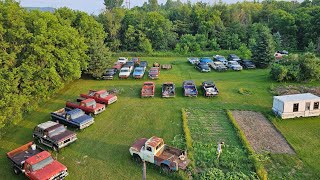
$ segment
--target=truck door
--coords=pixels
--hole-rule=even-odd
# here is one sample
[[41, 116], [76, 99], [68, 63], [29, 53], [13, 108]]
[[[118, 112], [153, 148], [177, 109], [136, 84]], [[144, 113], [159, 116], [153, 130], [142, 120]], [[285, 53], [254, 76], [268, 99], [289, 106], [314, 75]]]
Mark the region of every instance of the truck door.
[[143, 158], [146, 162], [147, 161], [151, 163], [154, 163], [154, 149], [150, 146], [146, 146], [143, 154]]

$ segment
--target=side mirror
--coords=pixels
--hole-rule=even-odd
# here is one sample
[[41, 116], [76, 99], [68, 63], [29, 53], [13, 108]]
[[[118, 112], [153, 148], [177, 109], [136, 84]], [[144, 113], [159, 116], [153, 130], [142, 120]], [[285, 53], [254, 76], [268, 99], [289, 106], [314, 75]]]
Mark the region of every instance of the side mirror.
[[24, 168], [23, 170], [21, 170], [22, 173], [26, 173], [25, 172]]

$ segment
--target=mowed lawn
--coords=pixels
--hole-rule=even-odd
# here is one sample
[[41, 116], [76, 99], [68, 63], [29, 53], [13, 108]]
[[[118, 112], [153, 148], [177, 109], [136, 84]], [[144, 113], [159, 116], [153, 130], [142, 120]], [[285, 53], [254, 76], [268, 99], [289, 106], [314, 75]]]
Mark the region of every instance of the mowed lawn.
[[[136, 80], [132, 79], [122, 80], [117, 79], [110, 81], [81, 79], [69, 84], [52, 98], [46, 102], [41, 104], [38, 109], [24, 117], [24, 120], [12, 128], [0, 141], [0, 179], [25, 179], [22, 175], [18, 176], [14, 175], [6, 158], [5, 153], [32, 140], [32, 130], [39, 123], [50, 120], [49, 113], [63, 107], [66, 100], [75, 100], [80, 93], [85, 93], [90, 89], [108, 89], [115, 88], [119, 91], [118, 102], [109, 106], [104, 113], [97, 116], [93, 125], [86, 129], [78, 132], [78, 141], [63, 149], [59, 154], [52, 153], [61, 162], [67, 166], [70, 174], [67, 179], [141, 179], [141, 167], [136, 165], [131, 159], [128, 149], [135, 140], [142, 137], [150, 137], [154, 135], [164, 138], [167, 144], [171, 144], [175, 137], [183, 134], [181, 118], [181, 108], [200, 108], [253, 110], [271, 113], [272, 95], [269, 91], [271, 84], [278, 85], [268, 78], [269, 70], [245, 70], [241, 72], [234, 72], [230, 71], [220, 73], [216, 72], [204, 73], [199, 72], [186, 62], [186, 58], [178, 57], [168, 58], [140, 58], [148, 61], [150, 66], [153, 62], [166, 63], [173, 63], [173, 69], [168, 71], [162, 70], [159, 80], [154, 80], [157, 86], [156, 97], [140, 99], [141, 84], [149, 79]], [[320, 117], [312, 121], [306, 121], [304, 128], [305, 132], [314, 131], [312, 136], [299, 136], [299, 123], [286, 124], [281, 124], [280, 130], [299, 154], [296, 158], [301, 158], [303, 165], [312, 167], [308, 172], [316, 173], [317, 162], [320, 162], [319, 156], [313, 156], [314, 147], [320, 147], [319, 137]], [[196, 81], [198, 88], [203, 80], [214, 80], [220, 91], [219, 97], [206, 98], [201, 95], [196, 98], [182, 97], [182, 81], [191, 79]], [[174, 82], [177, 87], [177, 96], [172, 99], [162, 99], [160, 95], [161, 84], [168, 81]], [[168, 179], [173, 178], [161, 174], [160, 169], [148, 164], [147, 179]], [[239, 88], [245, 88], [251, 90], [251, 95], [242, 95], [238, 93]], [[305, 145], [305, 141], [315, 143], [311, 146]], [[295, 135], [299, 140], [290, 137]]]

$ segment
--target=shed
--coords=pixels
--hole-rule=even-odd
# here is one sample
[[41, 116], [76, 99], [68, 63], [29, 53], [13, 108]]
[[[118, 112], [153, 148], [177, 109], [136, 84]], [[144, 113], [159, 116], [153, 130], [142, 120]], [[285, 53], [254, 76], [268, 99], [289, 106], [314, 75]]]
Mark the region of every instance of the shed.
[[320, 97], [317, 96], [310, 93], [306, 93], [302, 94], [295, 94], [291, 95], [275, 96], [273, 98], [273, 105], [272, 109], [276, 115], [278, 115], [283, 119], [293, 118], [298, 117], [303, 117], [318, 116], [320, 115], [320, 111], [319, 107]]

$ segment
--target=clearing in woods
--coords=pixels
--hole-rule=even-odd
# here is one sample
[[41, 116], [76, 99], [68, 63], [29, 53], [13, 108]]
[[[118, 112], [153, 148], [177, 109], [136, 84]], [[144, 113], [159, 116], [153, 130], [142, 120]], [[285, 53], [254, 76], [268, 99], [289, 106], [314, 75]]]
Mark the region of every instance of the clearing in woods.
[[[212, 110], [200, 109], [190, 109], [186, 110], [187, 114], [188, 124], [190, 130], [193, 143], [196, 165], [197, 169], [201, 172], [205, 171], [210, 168], [218, 168], [226, 170], [230, 172], [237, 171], [251, 176], [253, 171], [254, 171], [252, 163], [248, 158], [248, 154], [243, 147], [231, 123], [227, 116], [225, 111], [221, 110]], [[219, 162], [217, 159], [217, 146], [219, 142], [224, 142], [225, 144], [223, 148]]]

